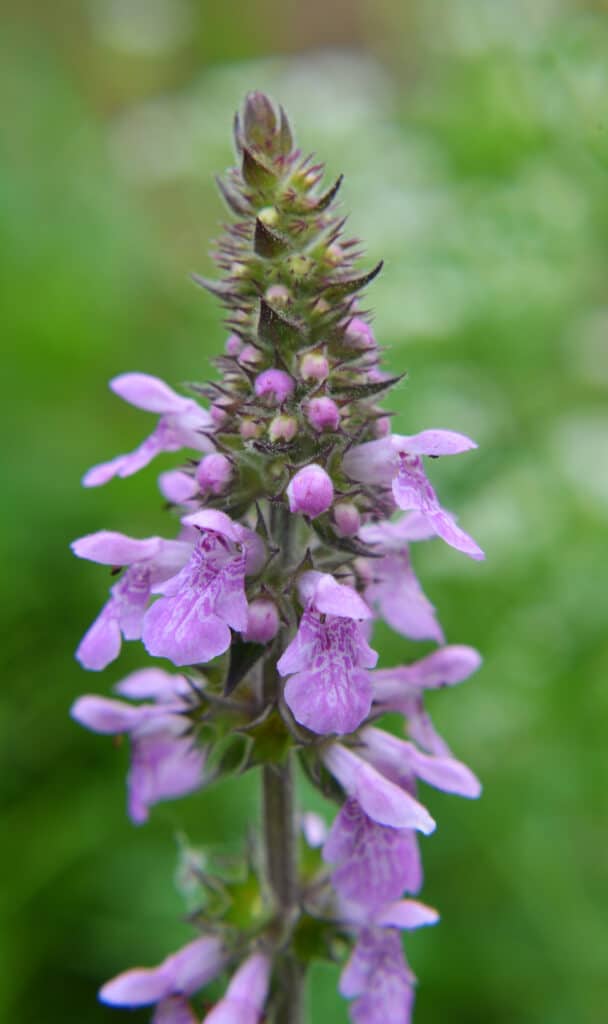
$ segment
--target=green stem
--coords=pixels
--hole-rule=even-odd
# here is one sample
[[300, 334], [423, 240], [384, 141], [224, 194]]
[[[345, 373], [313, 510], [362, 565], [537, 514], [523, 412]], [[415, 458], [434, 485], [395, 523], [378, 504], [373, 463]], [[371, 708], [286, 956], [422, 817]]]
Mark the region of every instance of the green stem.
[[[280, 934], [288, 938], [299, 903], [298, 878], [298, 833], [295, 802], [295, 778], [293, 753], [289, 752], [283, 763], [264, 765], [262, 772], [263, 846], [265, 877], [273, 902]], [[303, 1024], [304, 975], [300, 965], [290, 951], [286, 949], [278, 963], [278, 996], [273, 1024]], [[285, 568], [289, 567], [293, 540], [294, 518], [283, 506], [273, 506], [271, 513], [271, 527], [273, 538], [280, 549], [280, 559]], [[281, 683], [273, 659], [269, 658], [264, 667], [264, 696], [266, 701], [276, 701]]]

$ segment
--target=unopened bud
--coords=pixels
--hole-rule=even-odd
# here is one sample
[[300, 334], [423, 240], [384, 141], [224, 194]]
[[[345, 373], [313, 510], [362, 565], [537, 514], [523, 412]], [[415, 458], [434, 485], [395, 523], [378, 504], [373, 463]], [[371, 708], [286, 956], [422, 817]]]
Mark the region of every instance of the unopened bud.
[[340, 423], [340, 412], [335, 402], [330, 397], [320, 397], [311, 399], [306, 408], [307, 419], [315, 431], [320, 432], [337, 430]]
[[214, 453], [205, 456], [198, 465], [195, 476], [200, 488], [203, 493], [219, 494], [227, 489], [233, 474], [233, 468], [229, 459], [221, 453]]
[[255, 394], [260, 398], [265, 397], [269, 398], [272, 402], [280, 405], [294, 393], [295, 385], [293, 378], [286, 372], [275, 368], [271, 368], [261, 373], [256, 379], [254, 385]]
[[359, 530], [361, 523], [359, 511], [353, 503], [349, 502], [343, 502], [335, 505], [333, 511], [333, 516], [336, 529], [340, 535], [349, 537], [357, 534]]
[[344, 258], [344, 251], [338, 243], [333, 243], [327, 247], [324, 254], [325, 262], [333, 266], [337, 266], [341, 264]]
[[280, 441], [289, 442], [296, 436], [298, 428], [298, 423], [295, 417], [286, 415], [278, 415], [273, 418], [268, 429], [269, 438], [274, 444]]
[[308, 352], [302, 358], [300, 362], [300, 373], [303, 379], [307, 381], [322, 381], [328, 378], [329, 372], [329, 364], [327, 358], [319, 352]]
[[241, 437], [245, 440], [252, 440], [260, 437], [263, 431], [263, 424], [251, 418], [245, 418], [241, 420], [239, 429]]
[[311, 464], [298, 471], [292, 479], [287, 488], [287, 493], [290, 510], [295, 513], [300, 513], [312, 519], [324, 513], [333, 504], [334, 490], [332, 480], [324, 469], [316, 464]]
[[248, 94], [245, 103], [243, 115], [243, 124], [245, 140], [248, 145], [264, 147], [267, 143], [273, 139], [277, 126], [275, 113], [272, 104], [267, 96], [261, 92], [255, 91]]
[[311, 258], [303, 255], [293, 255], [288, 258], [287, 263], [290, 270], [294, 277], [299, 278], [303, 278], [309, 275], [313, 268], [313, 262]]
[[247, 618], [247, 626], [243, 636], [244, 640], [261, 644], [269, 643], [276, 635], [280, 626], [279, 614], [276, 605], [270, 599], [260, 598], [249, 603]]
[[261, 351], [251, 344], [246, 344], [239, 355], [239, 362], [243, 365], [249, 365], [253, 366], [259, 364], [263, 359], [263, 355]]
[[289, 290], [283, 285], [279, 284], [274, 284], [267, 289], [265, 295], [266, 301], [272, 306], [283, 308], [289, 304], [291, 297]]
[[391, 433], [391, 425], [390, 418], [385, 416], [386, 417], [381, 417], [374, 422], [374, 433], [377, 438], [381, 438], [386, 436]]
[[235, 334], [231, 334], [225, 342], [225, 353], [230, 356], [238, 356], [243, 348], [243, 343], [240, 337]]
[[362, 350], [373, 349], [377, 347], [377, 343], [370, 325], [366, 323], [363, 319], [357, 317], [350, 321], [345, 333], [345, 340], [348, 345], [353, 348]]
[[228, 412], [219, 401], [211, 405], [210, 410], [211, 419], [216, 427], [220, 427], [225, 423], [228, 418]]
[[257, 215], [258, 219], [262, 221], [267, 227], [272, 227], [276, 225], [279, 219], [279, 215], [275, 206], [268, 206], [259, 211]]

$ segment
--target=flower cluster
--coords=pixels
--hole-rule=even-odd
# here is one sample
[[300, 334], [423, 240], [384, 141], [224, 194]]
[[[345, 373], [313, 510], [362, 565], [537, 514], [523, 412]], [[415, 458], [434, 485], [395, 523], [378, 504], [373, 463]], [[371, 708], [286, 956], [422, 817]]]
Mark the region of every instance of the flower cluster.
[[[473, 648], [446, 644], [437, 615], [414, 574], [411, 545], [437, 537], [475, 560], [484, 553], [440, 503], [423, 461], [475, 449], [468, 436], [434, 428], [407, 436], [390, 433], [390, 418], [377, 402], [399, 381], [380, 370], [380, 349], [358, 296], [380, 269], [357, 275], [358, 241], [343, 238], [344, 222], [335, 211], [341, 178], [325, 192], [320, 189], [322, 169], [295, 149], [288, 119], [261, 94], [252, 93], [235, 125], [238, 164], [219, 184], [235, 221], [216, 245], [221, 281], [196, 280], [220, 299], [227, 311], [228, 339], [216, 365], [220, 378], [192, 387], [192, 397], [182, 397], [154, 376], [127, 372], [110, 382], [113, 392], [136, 407], [160, 417], [152, 433], [136, 450], [96, 466], [84, 476], [85, 487], [96, 487], [139, 471], [161, 453], [185, 452], [181, 464], [160, 474], [159, 487], [175, 515], [174, 537], [137, 539], [103, 529], [72, 544], [76, 556], [110, 567], [116, 576], [107, 602], [77, 648], [83, 667], [101, 671], [119, 656], [122, 640], [141, 640], [149, 655], [170, 661], [182, 674], [155, 667], [136, 671], [114, 687], [121, 699], [85, 696], [74, 703], [73, 718], [98, 733], [129, 735], [132, 758], [128, 781], [128, 812], [135, 823], [145, 822], [154, 803], [194, 792], [226, 772], [263, 771], [263, 824], [260, 854], [244, 859], [240, 878], [200, 873], [199, 937], [152, 969], [130, 970], [103, 986], [102, 1001], [124, 1007], [154, 1005], [154, 1024], [184, 1024], [199, 1020], [191, 998], [213, 979], [238, 964], [224, 995], [203, 1017], [208, 1024], [255, 1024], [263, 1018], [280, 1022], [300, 1021], [298, 985], [311, 955], [335, 955], [347, 938], [353, 946], [339, 983], [355, 1024], [410, 1022], [416, 980], [405, 959], [400, 932], [436, 922], [437, 912], [414, 899], [423, 884], [417, 833], [431, 834], [436, 823], [418, 797], [418, 782], [468, 798], [479, 796], [479, 783], [436, 733], [424, 705], [424, 691], [464, 681], [481, 662]], [[329, 830], [305, 817], [304, 832], [312, 849], [299, 859], [290, 778], [296, 758], [316, 785], [341, 805]], [[412, 664], [378, 670], [371, 630], [380, 617], [405, 638], [434, 642], [438, 649]], [[385, 711], [402, 715], [407, 740], [380, 727]], [[314, 951], [303, 941], [313, 920], [318, 941]], [[238, 931], [229, 911], [240, 900]]]

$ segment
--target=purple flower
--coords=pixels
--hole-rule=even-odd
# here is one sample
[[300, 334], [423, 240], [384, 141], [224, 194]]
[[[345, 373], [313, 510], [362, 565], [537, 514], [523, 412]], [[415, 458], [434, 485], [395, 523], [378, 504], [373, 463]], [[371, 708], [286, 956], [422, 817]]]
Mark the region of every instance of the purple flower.
[[408, 731], [411, 738], [427, 752], [441, 756], [452, 756], [449, 748], [437, 733], [423, 704], [423, 694], [425, 690], [438, 688], [459, 683], [475, 672], [481, 663], [481, 657], [475, 649], [464, 645], [448, 645], [410, 665], [376, 671], [372, 675], [375, 702], [381, 710], [400, 712], [407, 717]]
[[158, 378], [140, 373], [127, 373], [115, 377], [110, 383], [111, 389], [123, 399], [139, 409], [160, 414], [160, 419], [154, 431], [139, 447], [129, 454], [120, 455], [109, 461], [92, 467], [83, 477], [83, 485], [89, 487], [102, 485], [115, 477], [128, 477], [148, 465], [156, 455], [162, 452], [174, 452], [184, 448], [191, 448], [202, 451], [209, 451], [212, 446], [203, 433], [213, 425], [210, 414], [199, 406], [195, 400], [182, 397]]
[[401, 829], [379, 824], [367, 815], [355, 799], [349, 798], [334, 821], [323, 849], [323, 860], [337, 865], [332, 874], [332, 884], [344, 899], [361, 904], [371, 910], [400, 898], [404, 891], [417, 893], [422, 885], [422, 869], [415, 832], [410, 828]]
[[156, 702], [133, 706], [118, 700], [89, 695], [79, 698], [71, 708], [72, 717], [87, 728], [102, 734], [129, 734], [131, 742], [131, 763], [128, 779], [128, 811], [133, 823], [140, 824], [147, 820], [150, 807], [158, 802], [188, 794], [202, 785], [205, 761], [205, 752], [196, 748], [188, 734], [188, 721], [184, 713], [189, 706], [185, 698], [192, 690], [183, 676], [172, 676], [156, 668], [131, 674], [114, 688], [122, 695], [134, 698], [150, 698]]
[[184, 518], [184, 524], [199, 528], [200, 538], [188, 562], [178, 574], [156, 589], [163, 595], [146, 613], [143, 624], [143, 642], [150, 654], [167, 658], [178, 666], [206, 662], [227, 650], [231, 642], [231, 628], [241, 632], [247, 628], [247, 604], [244, 587], [246, 567], [245, 534], [252, 534], [220, 511], [204, 510]]
[[191, 545], [183, 541], [169, 541], [156, 537], [139, 540], [111, 531], [100, 531], [76, 540], [71, 546], [76, 556], [103, 564], [117, 567], [128, 566], [126, 570], [110, 591], [111, 597], [83, 638], [76, 652], [76, 657], [86, 669], [102, 670], [120, 654], [122, 639], [132, 640], [141, 638], [144, 616], [153, 587], [174, 575], [186, 563], [191, 551]]
[[268, 957], [260, 953], [254, 953], [244, 961], [233, 977], [224, 996], [204, 1018], [203, 1024], [257, 1024], [261, 1019], [268, 991], [271, 964]]
[[391, 780], [353, 751], [337, 743], [332, 743], [321, 755], [325, 766], [338, 781], [349, 797], [355, 799], [367, 816], [378, 824], [400, 829], [414, 829], [429, 835], [435, 828], [435, 822], [425, 808], [405, 789]]
[[350, 1016], [354, 1024], [410, 1024], [413, 1006], [415, 978], [405, 960], [399, 935], [396, 930], [375, 927], [362, 930], [351, 956], [342, 973], [340, 980], [340, 993], [347, 998], [356, 998], [350, 1008]]
[[433, 457], [456, 454], [475, 448], [476, 444], [464, 435], [446, 430], [427, 430], [411, 436], [393, 435], [356, 446], [346, 453], [343, 460], [343, 468], [350, 477], [370, 485], [391, 486], [396, 504], [403, 510], [412, 510], [420, 512], [434, 532], [447, 543], [475, 559], [482, 559], [484, 554], [471, 537], [458, 527], [452, 515], [443, 509], [423, 469], [422, 456], [427, 455]]
[[356, 1024], [409, 1024], [413, 1005], [415, 978], [405, 960], [400, 938], [396, 929], [411, 929], [434, 924], [439, 919], [436, 911], [416, 901], [402, 900], [388, 905], [375, 912], [368, 922], [361, 916], [357, 942], [340, 978], [340, 993], [347, 998], [357, 998], [350, 1008], [351, 1020]]
[[398, 632], [413, 640], [432, 640], [438, 643], [443, 643], [445, 639], [442, 628], [437, 620], [435, 608], [425, 595], [413, 570], [406, 547], [400, 553], [387, 555], [382, 558], [368, 562], [372, 580], [365, 589], [365, 597], [369, 604], [376, 609], [391, 627]]
[[377, 771], [397, 785], [411, 791], [418, 777], [430, 785], [443, 791], [470, 798], [477, 798], [481, 791], [480, 783], [472, 772], [463, 764], [452, 757], [444, 756], [431, 756], [420, 751], [412, 744], [376, 727], [367, 727], [359, 733], [362, 743], [361, 756], [368, 759]]
[[372, 617], [363, 599], [350, 587], [338, 584], [329, 574], [310, 572], [300, 578], [300, 590], [306, 605], [296, 636], [278, 661], [277, 668], [282, 676], [291, 675], [285, 687], [285, 701], [299, 723], [320, 734], [353, 732], [366, 717], [371, 707], [371, 683], [367, 669], [375, 667], [378, 654], [369, 647], [358, 621]]
[[296, 513], [300, 513], [312, 519], [320, 515], [329, 509], [333, 501], [334, 491], [332, 480], [325, 470], [317, 464], [311, 464], [298, 471], [291, 480], [287, 488], [287, 494], [290, 511]]
[[126, 971], [105, 984], [99, 992], [99, 999], [108, 1005], [129, 1008], [157, 1004], [152, 1024], [189, 1024], [194, 1018], [186, 999], [210, 981], [222, 970], [226, 960], [226, 955], [219, 940], [214, 937], [203, 937], [195, 940], [167, 958], [156, 968], [137, 968]]

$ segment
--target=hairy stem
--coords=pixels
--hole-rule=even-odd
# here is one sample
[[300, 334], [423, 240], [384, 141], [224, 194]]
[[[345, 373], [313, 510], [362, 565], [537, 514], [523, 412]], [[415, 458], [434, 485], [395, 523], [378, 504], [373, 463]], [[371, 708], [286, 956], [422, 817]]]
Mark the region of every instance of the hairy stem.
[[[291, 751], [281, 764], [268, 764], [263, 767], [262, 787], [264, 865], [267, 885], [273, 901], [280, 933], [287, 940], [296, 914], [299, 900], [298, 883], [298, 839], [294, 787], [294, 760]], [[286, 950], [278, 964], [278, 997], [273, 1024], [302, 1024], [304, 980], [302, 968], [290, 951]], [[294, 517], [283, 507], [274, 506], [271, 513], [271, 529], [273, 537], [279, 548], [281, 561], [285, 569], [289, 566], [293, 541]], [[274, 659], [270, 657], [264, 667], [264, 695], [267, 702], [278, 700], [280, 683]]]

